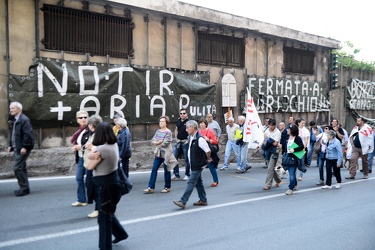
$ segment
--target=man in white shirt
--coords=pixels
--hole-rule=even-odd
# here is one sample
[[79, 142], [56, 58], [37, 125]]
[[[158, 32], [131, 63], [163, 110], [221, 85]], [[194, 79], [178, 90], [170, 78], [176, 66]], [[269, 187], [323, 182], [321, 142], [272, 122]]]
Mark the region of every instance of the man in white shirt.
[[278, 157], [278, 152], [277, 148], [281, 138], [281, 134], [280, 132], [276, 127], [276, 120], [274, 119], [270, 119], [269, 122], [269, 128], [265, 131], [264, 150], [265, 151], [266, 159], [268, 163], [268, 171], [265, 183], [263, 190], [269, 190], [272, 186], [273, 179], [275, 179], [276, 185], [275, 183], [275, 187], [278, 187], [281, 182], [281, 180], [275, 169], [276, 164]]
[[228, 138], [226, 145], [224, 160], [224, 164], [222, 168], [219, 169], [222, 170], [228, 170], [228, 161], [231, 154], [232, 150], [235, 152], [237, 164], [237, 167], [240, 167], [240, 163], [239, 154], [238, 149], [239, 151], [239, 147], [240, 146], [236, 145], [236, 142], [234, 138], [236, 130], [239, 129], [239, 125], [234, 123], [234, 118], [230, 117], [228, 119], [228, 124], [226, 127], [226, 131]]

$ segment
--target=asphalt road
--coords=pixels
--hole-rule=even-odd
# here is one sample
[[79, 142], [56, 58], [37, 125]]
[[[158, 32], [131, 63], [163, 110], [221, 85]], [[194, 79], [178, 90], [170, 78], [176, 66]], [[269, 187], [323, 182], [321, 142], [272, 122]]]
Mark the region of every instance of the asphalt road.
[[[368, 180], [362, 180], [363, 173], [358, 172], [356, 180], [344, 180], [341, 189], [323, 190], [316, 183], [318, 179], [318, 168], [310, 167], [299, 185], [299, 190], [290, 196], [284, 195], [289, 181], [285, 178], [280, 187], [266, 191], [262, 190], [267, 171], [257, 164], [246, 174], [236, 174], [234, 168], [227, 171], [219, 171], [219, 186], [211, 188], [212, 178], [207, 168], [203, 173], [203, 177], [208, 199], [208, 207], [196, 207], [191, 204], [199, 199], [195, 190], [184, 211], [171, 202], [179, 199], [187, 185], [185, 181], [172, 181], [172, 192], [165, 194], [159, 193], [163, 187], [163, 173], [159, 173], [154, 194], [143, 194], [142, 190], [147, 187], [150, 172], [138, 172], [130, 174], [134, 187], [130, 194], [124, 196], [118, 206], [116, 214], [130, 235], [127, 240], [114, 245], [113, 249], [274, 249], [325, 249], [329, 250], [356, 249], [375, 249], [374, 227], [375, 217], [375, 194], [374, 189], [375, 179], [371, 174]], [[75, 201], [76, 186], [74, 177], [63, 177], [30, 179], [31, 194], [24, 197], [14, 197], [13, 192], [17, 187], [15, 180], [0, 180], [0, 249], [25, 249], [29, 250], [50, 249], [76, 249], [82, 250], [98, 248], [98, 231], [96, 219], [90, 219], [85, 216], [93, 210], [93, 205], [82, 207], [71, 207], [70, 204]], [[346, 176], [348, 171], [342, 168], [342, 177]]]

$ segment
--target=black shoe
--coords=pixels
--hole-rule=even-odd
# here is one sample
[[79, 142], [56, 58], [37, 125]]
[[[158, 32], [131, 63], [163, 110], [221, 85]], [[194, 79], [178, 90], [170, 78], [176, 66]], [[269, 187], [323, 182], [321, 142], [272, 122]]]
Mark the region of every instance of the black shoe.
[[252, 168], [252, 166], [248, 166], [245, 168], [245, 172], [246, 172]]
[[30, 192], [30, 190], [28, 189], [24, 189], [26, 190], [18, 190], [14, 191], [15, 196], [19, 197], [22, 196], [28, 195]]
[[372, 170], [368, 170], [369, 173], [372, 173]]
[[126, 240], [128, 238], [128, 234], [126, 233], [125, 237], [120, 238], [116, 238], [111, 242], [114, 244], [115, 244], [123, 240]]
[[363, 172], [362, 168], [360, 171], [361, 172]]

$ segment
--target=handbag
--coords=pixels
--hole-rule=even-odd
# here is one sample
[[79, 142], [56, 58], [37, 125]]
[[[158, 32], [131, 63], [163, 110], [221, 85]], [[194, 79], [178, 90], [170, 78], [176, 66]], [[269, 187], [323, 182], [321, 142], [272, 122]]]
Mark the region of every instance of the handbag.
[[319, 154], [321, 151], [321, 145], [320, 140], [318, 140], [314, 143], [313, 147], [313, 151], [315, 154]]
[[282, 165], [284, 169], [286, 169], [291, 166], [296, 166], [296, 158], [292, 156], [291, 157], [288, 153], [284, 153], [282, 157], [282, 161], [281, 165]]
[[125, 174], [122, 167], [122, 165], [120, 162], [120, 166], [119, 166], [117, 171], [120, 179], [121, 185], [121, 195], [123, 195], [127, 194], [132, 190], [132, 186], [133, 186], [131, 181]]
[[219, 150], [219, 145], [217, 144], [218, 145], [214, 145], [209, 142], [207, 142], [208, 145], [210, 149], [211, 153], [217, 153]]

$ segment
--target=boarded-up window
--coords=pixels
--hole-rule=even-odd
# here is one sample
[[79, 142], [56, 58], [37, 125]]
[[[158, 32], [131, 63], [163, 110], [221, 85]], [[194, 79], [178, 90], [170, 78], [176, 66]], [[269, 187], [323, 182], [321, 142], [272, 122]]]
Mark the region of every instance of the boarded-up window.
[[122, 17], [106, 15], [102, 14], [50, 5], [45, 4], [42, 9], [44, 13], [44, 38], [43, 43], [46, 49], [85, 53], [89, 53], [92, 55], [97, 55], [104, 56], [108, 55], [113, 57], [126, 58], [132, 54], [132, 28], [130, 12], [128, 12], [129, 17]]
[[238, 67], [244, 67], [244, 63], [245, 43], [244, 39], [240, 38], [226, 36], [214, 34], [210, 34], [199, 32], [198, 35], [198, 63], [214, 65], [220, 65]]
[[284, 47], [283, 51], [284, 53], [284, 63], [283, 72], [288, 73], [310, 74], [314, 74], [314, 64], [315, 52], [313, 51], [308, 50], [304, 50], [288, 47]]

